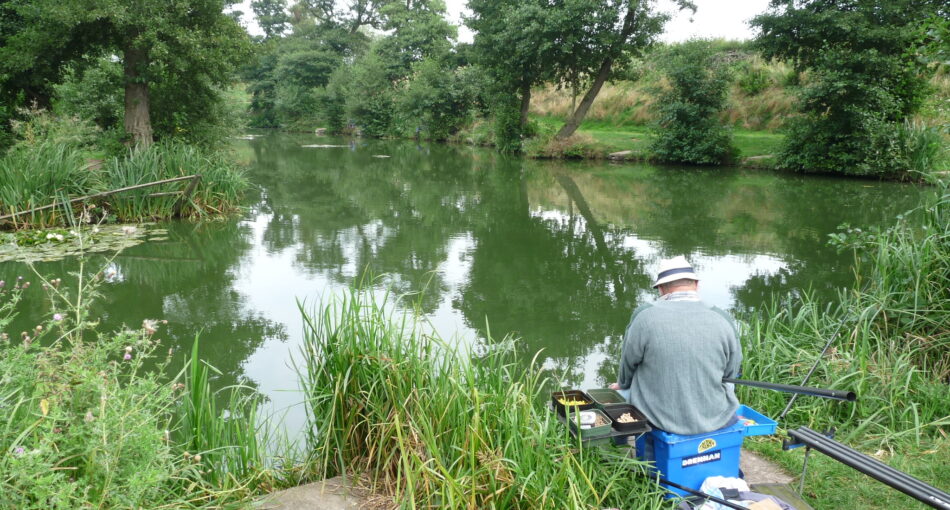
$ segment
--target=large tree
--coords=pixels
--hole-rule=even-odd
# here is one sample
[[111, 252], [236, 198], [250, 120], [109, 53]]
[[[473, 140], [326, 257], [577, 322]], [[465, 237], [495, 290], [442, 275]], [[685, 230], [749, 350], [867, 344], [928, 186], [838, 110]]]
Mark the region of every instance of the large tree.
[[[667, 14], [656, 12], [653, 0], [470, 0], [469, 6], [474, 14], [466, 21], [475, 33], [473, 52], [476, 62], [488, 70], [501, 94], [517, 95], [520, 101], [520, 120], [522, 125], [526, 122], [532, 87], [550, 81], [575, 84], [581, 81], [589, 81], [590, 88], [557, 136], [563, 138], [570, 136], [582, 122], [599, 91], [615, 70], [622, 66], [632, 57], [652, 44], [668, 18]], [[680, 7], [693, 7], [689, 0], [675, 0]], [[507, 103], [502, 96], [500, 103]]]
[[125, 98], [124, 128], [136, 144], [149, 145], [153, 139], [149, 93], [150, 85], [169, 77], [185, 81], [200, 88], [227, 84], [237, 61], [248, 47], [246, 34], [233, 18], [223, 12], [232, 2], [225, 0], [166, 0], [162, 2], [127, 0], [75, 0], [67, 3], [56, 0], [9, 0], [1, 5], [3, 17], [15, 17], [20, 21], [17, 30], [6, 39], [4, 48], [0, 48], [0, 78], [29, 75], [38, 70], [53, 81], [58, 81], [67, 63], [81, 63], [90, 57], [111, 54], [121, 59], [123, 66]]
[[[581, 34], [580, 39], [573, 44], [569, 53], [559, 61], [558, 78], [562, 81], [575, 80], [579, 75], [588, 77], [590, 84], [589, 89], [556, 136], [559, 140], [570, 137], [583, 121], [605, 82], [612, 77], [613, 71], [626, 65], [632, 57], [639, 55], [647, 48], [653, 45], [669, 17], [666, 13], [658, 12], [652, 0], [609, 0], [603, 1], [573, 0], [582, 4], [575, 7], [575, 11], [588, 13], [587, 17], [563, 18], [561, 32]], [[696, 10], [691, 0], [673, 0], [680, 9]], [[600, 4], [588, 7], [583, 3]]]
[[950, 5], [944, 0], [772, 0], [768, 12], [755, 18], [751, 23], [761, 31], [755, 42], [766, 56], [791, 60], [799, 71], [810, 71], [810, 78], [800, 92], [799, 116], [792, 121], [779, 162], [783, 166], [797, 170], [865, 175], [885, 175], [899, 173], [905, 169], [905, 151], [899, 134], [903, 120], [918, 109], [927, 90], [927, 78], [923, 61], [912, 51], [921, 35], [917, 29], [928, 18], [946, 19], [950, 14]]

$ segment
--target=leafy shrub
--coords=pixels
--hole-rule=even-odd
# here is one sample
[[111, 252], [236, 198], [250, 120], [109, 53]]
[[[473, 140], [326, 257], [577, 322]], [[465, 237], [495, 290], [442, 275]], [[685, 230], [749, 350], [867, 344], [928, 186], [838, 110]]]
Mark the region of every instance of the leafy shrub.
[[[72, 290], [58, 280], [38, 277], [46, 290], [50, 314], [29, 331], [13, 337], [7, 331], [23, 292], [40, 292], [40, 287], [19, 279], [14, 289], [0, 284], [0, 407], [5, 418], [0, 425], [0, 509], [34, 510], [86, 508], [177, 508], [216, 507], [238, 503], [276, 481], [258, 448], [257, 399], [242, 397], [243, 389], [231, 389], [228, 410], [218, 410], [195, 349], [192, 354], [190, 375], [183, 384], [165, 375], [172, 354], [156, 356], [161, 344], [154, 334], [161, 321], [145, 320], [141, 329], [99, 334], [87, 311], [90, 302], [97, 296], [96, 283]], [[103, 274], [85, 274], [79, 282], [101, 282]]]
[[738, 75], [736, 79], [736, 83], [743, 92], [751, 97], [759, 94], [771, 85], [771, 81], [769, 77], [768, 73], [765, 69], [746, 63], [743, 65], [739, 66]]
[[660, 93], [662, 98], [655, 104], [658, 119], [655, 128], [656, 135], [651, 146], [652, 156], [661, 161], [700, 164], [720, 164], [733, 158], [738, 152], [733, 146], [731, 132], [718, 118], [726, 103], [726, 95], [730, 81], [726, 67], [721, 63], [714, 60], [709, 41], [697, 40], [672, 47], [659, 64], [669, 80], [670, 87]]
[[388, 67], [380, 56], [371, 52], [356, 62], [352, 68], [349, 82], [347, 86], [346, 104], [345, 108], [348, 116], [366, 137], [382, 137], [390, 134], [395, 112], [394, 92], [392, 84], [388, 76]]
[[493, 120], [494, 142], [496, 147], [502, 152], [513, 153], [521, 151], [522, 133], [520, 106], [520, 101], [516, 96], [509, 93], [500, 92], [496, 94], [492, 110]]
[[397, 99], [400, 121], [403, 133], [414, 128], [416, 135], [436, 140], [445, 140], [458, 131], [470, 118], [470, 110], [473, 96], [459, 70], [447, 69], [436, 59], [427, 59], [413, 66], [413, 73], [406, 84], [399, 92]]

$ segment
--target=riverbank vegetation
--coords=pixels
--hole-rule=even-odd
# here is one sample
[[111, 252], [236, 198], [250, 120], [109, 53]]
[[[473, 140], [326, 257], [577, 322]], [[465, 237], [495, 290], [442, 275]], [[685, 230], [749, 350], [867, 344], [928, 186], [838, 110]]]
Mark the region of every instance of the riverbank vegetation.
[[[97, 331], [95, 318], [88, 313], [106, 273], [80, 273], [76, 280], [30, 276], [11, 282], [0, 282], [0, 405], [4, 418], [0, 424], [0, 508], [18, 509], [129, 508], [222, 508], [273, 487], [298, 482], [285, 467], [268, 459], [264, 452], [270, 439], [253, 389], [242, 387], [215, 389], [209, 375], [213, 369], [199, 359], [198, 339], [184, 369], [176, 375], [168, 371], [173, 353], [166, 350], [160, 338], [165, 321], [147, 318], [140, 328], [109, 332]], [[24, 294], [46, 292], [48, 299], [46, 317], [31, 330], [15, 334], [7, 329]]]
[[[939, 487], [950, 487], [950, 472], [946, 468], [946, 453], [950, 447], [950, 402], [947, 398], [950, 374], [950, 289], [950, 192], [944, 183], [935, 200], [902, 217], [896, 225], [883, 231], [849, 226], [832, 238], [843, 249], [855, 251], [856, 287], [841, 293], [836, 303], [823, 303], [806, 293], [791, 296], [758, 314], [748, 315], [749, 329], [744, 338], [744, 378], [799, 385], [809, 367], [817, 363], [817, 370], [808, 384], [856, 392], [859, 401], [849, 403], [799, 398], [783, 425], [789, 427], [806, 425], [816, 430], [837, 427], [836, 438]], [[855, 496], [863, 507], [883, 508], [904, 506], [903, 496], [830, 461], [812, 467], [808, 482], [812, 496], [823, 502], [815, 508], [834, 508], [839, 504], [855, 505]], [[788, 396], [742, 387], [740, 400], [774, 415], [783, 409]], [[775, 440], [755, 448], [793, 469], [800, 468], [801, 456], [779, 452]], [[824, 343], [834, 335], [835, 340], [825, 356], [818, 358]], [[843, 492], [842, 485], [859, 488]]]
[[[473, 44], [455, 43], [455, 27], [444, 20], [445, 5], [435, 0], [387, 4], [377, 9], [358, 3], [351, 10], [287, 4], [281, 0], [262, 0], [252, 4], [267, 35], [259, 42], [260, 60], [242, 73], [251, 94], [252, 126], [308, 130], [323, 126], [328, 132], [380, 137], [424, 138], [490, 145], [536, 157], [605, 157], [609, 152], [630, 150], [626, 157], [675, 162], [715, 164], [737, 160], [726, 135], [732, 127], [783, 132], [780, 148], [751, 148], [740, 157], [758, 157], [754, 163], [801, 171], [914, 179], [947, 165], [947, 75], [938, 51], [946, 27], [936, 22], [944, 14], [938, 2], [916, 7], [904, 2], [888, 3], [886, 14], [864, 7], [849, 15], [847, 31], [827, 22], [836, 16], [823, 13], [818, 1], [796, 9], [778, 1], [756, 20], [761, 34], [755, 42], [697, 41], [663, 46], [655, 42], [667, 18], [648, 3], [620, 2], [605, 11], [601, 3], [578, 0], [552, 6], [529, 2], [469, 2], [472, 16], [465, 21], [474, 32]], [[717, 70], [705, 83], [716, 83], [717, 92], [687, 98], [683, 92], [697, 89], [682, 80], [707, 75], [672, 58], [698, 45], [705, 47], [706, 65]], [[650, 150], [637, 151], [634, 143], [605, 144], [584, 127], [587, 119], [596, 125], [648, 131]], [[718, 98], [698, 129], [695, 118], [670, 121], [700, 107], [697, 99]], [[778, 27], [798, 33], [827, 31], [823, 38], [789, 39]], [[794, 126], [823, 130], [828, 136], [816, 138]], [[867, 94], [853, 92], [873, 82]], [[847, 52], [847, 63], [835, 58]], [[892, 78], [875, 80], [880, 72]], [[539, 125], [531, 114], [546, 119]], [[856, 53], [844, 48], [866, 48]]]
[[306, 404], [311, 423], [314, 470], [327, 478], [343, 474], [365, 478], [378, 494], [388, 496], [405, 508], [594, 508], [655, 509], [667, 507], [656, 484], [636, 473], [643, 473], [644, 464], [607, 449], [582, 447], [543, 405], [550, 388], [537, 365], [523, 366], [513, 350], [518, 343], [508, 340], [496, 343], [488, 340], [478, 356], [467, 346], [441, 339], [415, 316], [393, 312], [393, 307], [410, 304], [381, 299], [369, 290], [356, 290], [316, 311], [302, 310], [305, 324], [304, 364], [299, 368], [306, 393]]
[[[14, 229], [68, 227], [77, 223], [134, 222], [225, 213], [235, 210], [248, 184], [242, 172], [219, 151], [210, 150], [171, 139], [151, 146], [119, 151], [114, 155], [101, 152], [96, 129], [67, 118], [56, 118], [45, 112], [34, 112], [19, 129], [24, 137], [0, 157], [0, 180], [5, 184], [0, 190], [0, 216], [15, 215], [0, 221], [0, 226]], [[69, 200], [127, 187], [190, 175], [201, 175], [195, 188], [185, 194], [191, 181], [181, 181], [104, 196], [96, 196], [78, 203], [67, 205]], [[34, 212], [26, 212], [52, 204], [59, 206]]]

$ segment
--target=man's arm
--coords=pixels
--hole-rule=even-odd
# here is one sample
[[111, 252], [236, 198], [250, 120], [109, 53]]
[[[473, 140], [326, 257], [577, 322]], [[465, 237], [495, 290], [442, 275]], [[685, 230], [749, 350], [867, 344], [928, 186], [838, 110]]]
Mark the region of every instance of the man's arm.
[[619, 389], [629, 389], [632, 382], [632, 379], [638, 365], [642, 362], [643, 358], [644, 348], [642, 340], [642, 335], [637, 334], [636, 318], [647, 306], [641, 306], [636, 309], [631, 316], [631, 320], [625, 331], [620, 363], [619, 362], [618, 381], [617, 385]]

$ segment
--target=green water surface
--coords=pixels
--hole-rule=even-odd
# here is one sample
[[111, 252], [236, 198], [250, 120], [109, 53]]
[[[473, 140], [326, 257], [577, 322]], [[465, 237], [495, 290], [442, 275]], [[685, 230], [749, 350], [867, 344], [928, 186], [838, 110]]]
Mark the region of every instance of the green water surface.
[[[243, 382], [256, 386], [279, 409], [289, 409], [288, 426], [302, 423], [303, 415], [293, 407], [300, 399], [291, 360], [298, 357], [301, 334], [298, 299], [310, 306], [371, 274], [379, 276], [371, 285], [411, 294], [443, 336], [471, 342], [483, 337], [487, 322], [494, 337], [513, 334], [526, 358], [541, 348], [543, 365], [572, 386], [591, 387], [613, 380], [622, 331], [634, 306], [656, 298], [650, 284], [660, 258], [686, 254], [701, 277], [703, 298], [726, 309], [755, 309], [774, 293], [813, 291], [833, 300], [837, 289], [852, 283], [852, 255], [828, 246], [828, 235], [844, 222], [864, 228], [892, 224], [895, 216], [918, 205], [928, 190], [905, 184], [787, 175], [729, 168], [700, 169], [631, 164], [535, 161], [503, 156], [489, 150], [430, 144], [339, 139], [306, 135], [270, 134], [233, 142], [254, 186], [243, 213], [227, 220], [167, 224], [168, 238], [131, 247], [112, 260], [112, 276], [94, 310], [104, 329], [139, 327], [144, 319], [167, 319], [156, 336], [182, 354], [201, 333], [201, 356], [220, 370], [219, 384]], [[55, 312], [44, 305], [36, 285], [27, 294], [11, 338]], [[69, 280], [68, 273], [77, 269], [76, 259], [38, 264], [40, 273]], [[32, 272], [21, 263], [0, 263], [0, 278], [9, 281]], [[106, 260], [97, 254], [86, 261], [90, 268]]]

